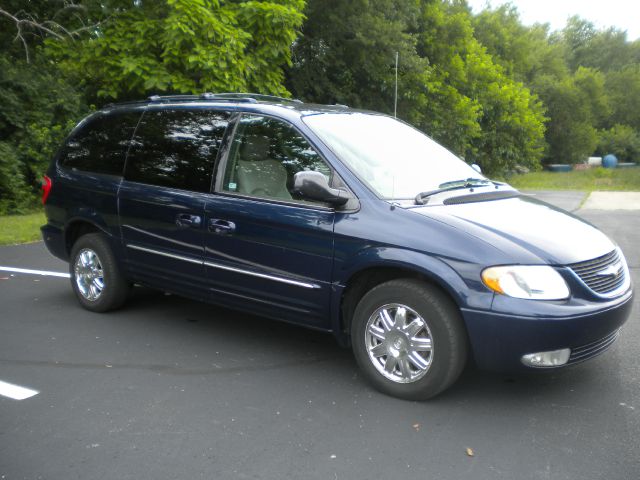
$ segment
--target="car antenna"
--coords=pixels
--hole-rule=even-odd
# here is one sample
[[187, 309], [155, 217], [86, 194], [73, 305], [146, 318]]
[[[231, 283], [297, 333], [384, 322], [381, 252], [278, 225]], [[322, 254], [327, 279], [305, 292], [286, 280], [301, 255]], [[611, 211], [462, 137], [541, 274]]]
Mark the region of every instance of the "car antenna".
[[396, 202], [394, 201], [395, 197], [395, 171], [392, 177], [392, 192], [390, 201], [391, 209], [392, 210], [396, 209], [395, 208]]
[[397, 106], [398, 84], [398, 63], [399, 53], [397, 50], [395, 57], [395, 84], [394, 105], [394, 118], [397, 118]]

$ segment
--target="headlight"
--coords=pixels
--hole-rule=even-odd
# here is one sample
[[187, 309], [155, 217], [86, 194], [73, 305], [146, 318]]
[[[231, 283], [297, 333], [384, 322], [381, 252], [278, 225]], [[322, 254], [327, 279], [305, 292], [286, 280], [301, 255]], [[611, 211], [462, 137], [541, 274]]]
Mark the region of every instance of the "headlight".
[[560, 274], [553, 268], [549, 266], [497, 266], [485, 269], [481, 275], [484, 284], [494, 292], [517, 298], [541, 300], [559, 300], [568, 298], [570, 293], [568, 286]]

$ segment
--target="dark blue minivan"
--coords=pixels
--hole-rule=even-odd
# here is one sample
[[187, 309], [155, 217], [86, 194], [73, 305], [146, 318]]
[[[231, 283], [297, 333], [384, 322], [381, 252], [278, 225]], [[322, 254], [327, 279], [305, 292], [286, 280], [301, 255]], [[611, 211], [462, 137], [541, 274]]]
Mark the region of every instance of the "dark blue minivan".
[[253, 94], [205, 94], [198, 96], [151, 97], [147, 100], [108, 106], [80, 122], [54, 157], [45, 179], [43, 199], [48, 222], [41, 230], [50, 253], [69, 262], [72, 286], [82, 307], [101, 313], [121, 306], [134, 283], [332, 333], [342, 345], [350, 345], [366, 378], [379, 390], [402, 398], [422, 399], [434, 396], [455, 382], [470, 357], [482, 368], [505, 371], [552, 368], [577, 363], [601, 353], [615, 341], [632, 308], [632, 287], [628, 268], [620, 248], [597, 229], [577, 217], [520, 193], [506, 184], [492, 181], [411, 126], [385, 115], [338, 106], [324, 106]]

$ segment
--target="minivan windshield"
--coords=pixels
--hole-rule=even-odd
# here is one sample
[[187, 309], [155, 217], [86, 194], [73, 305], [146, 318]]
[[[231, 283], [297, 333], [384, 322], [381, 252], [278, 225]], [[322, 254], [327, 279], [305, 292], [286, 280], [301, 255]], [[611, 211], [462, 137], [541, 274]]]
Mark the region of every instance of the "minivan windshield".
[[480, 184], [485, 178], [458, 157], [415, 128], [388, 116], [362, 113], [325, 113], [305, 116], [303, 120], [333, 152], [343, 162], [381, 197], [385, 199], [412, 199], [422, 192], [434, 191], [447, 186], [452, 182], [478, 180]]

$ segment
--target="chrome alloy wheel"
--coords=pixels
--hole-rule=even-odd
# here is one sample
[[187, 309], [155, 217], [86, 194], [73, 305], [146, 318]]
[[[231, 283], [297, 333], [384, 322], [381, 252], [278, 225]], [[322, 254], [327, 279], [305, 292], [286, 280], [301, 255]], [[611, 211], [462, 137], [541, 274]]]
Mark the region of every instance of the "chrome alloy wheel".
[[74, 267], [75, 281], [81, 295], [86, 299], [90, 301], [96, 301], [100, 296], [104, 288], [104, 281], [102, 265], [99, 258], [95, 252], [89, 248], [85, 248], [78, 253]]
[[370, 317], [366, 325], [365, 336], [366, 347], [370, 360], [379, 372], [388, 379], [398, 383], [412, 383], [423, 377], [429, 369], [432, 363], [434, 352], [431, 332], [425, 320], [415, 311], [407, 306], [399, 304], [387, 304], [377, 309]]

